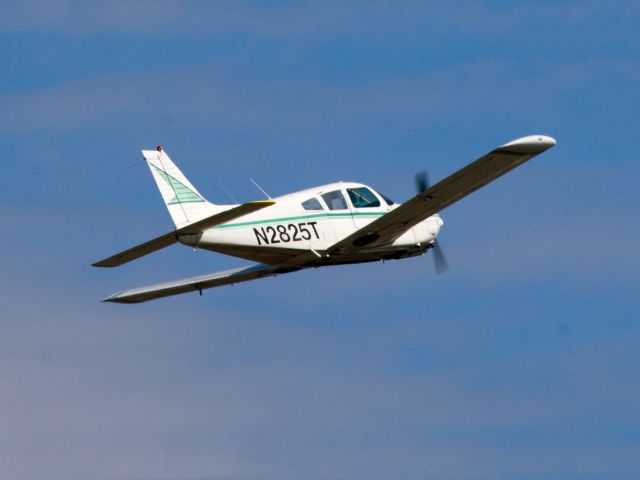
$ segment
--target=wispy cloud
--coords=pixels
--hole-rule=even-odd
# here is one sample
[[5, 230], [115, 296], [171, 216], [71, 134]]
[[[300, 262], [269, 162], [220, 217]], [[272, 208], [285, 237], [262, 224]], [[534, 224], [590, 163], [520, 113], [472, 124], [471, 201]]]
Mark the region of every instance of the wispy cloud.
[[3, 94], [0, 99], [5, 114], [0, 121], [4, 132], [22, 132], [43, 129], [76, 130], [100, 120], [135, 115], [143, 122], [151, 120], [160, 121], [168, 115], [207, 121], [209, 125], [223, 124], [266, 129], [273, 125], [274, 116], [290, 128], [306, 129], [337, 121], [349, 123], [364, 121], [370, 126], [376, 122], [391, 122], [403, 117], [421, 121], [424, 126], [444, 122], [477, 122], [476, 115], [467, 112], [481, 112], [496, 119], [512, 116], [520, 117], [524, 108], [530, 122], [539, 122], [550, 115], [562, 115], [573, 90], [589, 90], [595, 80], [605, 74], [619, 76], [621, 82], [630, 83], [638, 70], [636, 62], [628, 60], [589, 61], [565, 65], [538, 63], [524, 69], [511, 61], [496, 60], [466, 63], [414, 74], [399, 75], [395, 78], [366, 80], [355, 85], [333, 84], [306, 78], [271, 80], [265, 78], [235, 82], [219, 68], [206, 65], [178, 70], [161, 69], [140, 74], [103, 76], [70, 80], [44, 89]]
[[480, 4], [468, 1], [451, 6], [435, 2], [408, 1], [398, 3], [378, 2], [326, 2], [321, 5], [302, 2], [281, 2], [275, 5], [256, 2], [219, 2], [211, 3], [171, 1], [111, 2], [108, 7], [104, 4], [65, 1], [51, 2], [35, 0], [17, 3], [6, 2], [1, 29], [7, 31], [35, 30], [82, 34], [121, 33], [125, 32], [164, 35], [245, 33], [273, 37], [364, 35], [399, 35], [407, 37], [423, 35], [425, 31], [458, 31], [494, 37], [519, 31], [569, 21], [579, 24], [599, 15], [631, 21], [640, 15], [634, 2], [626, 1], [604, 6], [598, 1], [531, 4], [520, 2], [507, 9], [501, 4]]
[[[267, 469], [273, 476], [294, 477], [313, 471], [332, 478], [346, 471], [379, 478], [431, 469], [449, 477], [505, 477], [517, 474], [525, 463], [530, 466], [528, 478], [552, 475], [561, 468], [589, 476], [615, 466], [625, 473], [637, 466], [623, 450], [614, 450], [611, 438], [581, 438], [579, 448], [567, 450], [563, 442], [575, 443], [593, 423], [618, 426], [631, 418], [636, 390], [621, 389], [633, 372], [610, 375], [618, 362], [633, 355], [633, 332], [612, 332], [606, 337], [577, 343], [569, 336], [554, 344], [547, 338], [545, 355], [532, 345], [508, 356], [508, 362], [486, 350], [491, 343], [469, 343], [457, 354], [465, 359], [455, 367], [432, 368], [426, 359], [415, 372], [390, 370], [407, 341], [424, 350], [437, 348], [442, 330], [433, 318], [428, 336], [417, 322], [405, 321], [370, 332], [352, 328], [294, 327], [291, 320], [269, 313], [256, 322], [242, 312], [217, 307], [214, 318], [204, 312], [186, 317], [180, 308], [165, 303], [161, 310], [97, 311], [86, 302], [52, 305], [46, 317], [5, 321], [0, 362], [3, 378], [11, 387], [1, 399], [4, 428], [18, 432], [3, 449], [5, 472], [15, 477], [34, 478], [52, 470], [73, 477], [234, 476], [261, 477]], [[470, 339], [488, 327], [466, 318]], [[40, 462], [28, 462], [32, 451], [40, 452]], [[479, 363], [468, 350], [489, 357]], [[585, 456], [597, 450], [607, 452], [589, 460]], [[593, 358], [618, 352], [607, 362]], [[522, 439], [533, 434], [537, 447]], [[500, 453], [509, 452], [507, 460], [497, 460]], [[616, 412], [602, 406], [617, 404]], [[25, 291], [14, 300], [29, 298]]]

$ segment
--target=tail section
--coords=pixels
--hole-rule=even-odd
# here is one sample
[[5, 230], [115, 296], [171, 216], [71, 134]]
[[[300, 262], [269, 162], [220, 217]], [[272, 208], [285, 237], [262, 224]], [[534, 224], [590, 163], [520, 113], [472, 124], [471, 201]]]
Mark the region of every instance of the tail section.
[[159, 146], [156, 150], [142, 150], [143, 155], [151, 171], [176, 228], [183, 227], [230, 208], [213, 204], [206, 200], [180, 171], [165, 152], [163, 148]]

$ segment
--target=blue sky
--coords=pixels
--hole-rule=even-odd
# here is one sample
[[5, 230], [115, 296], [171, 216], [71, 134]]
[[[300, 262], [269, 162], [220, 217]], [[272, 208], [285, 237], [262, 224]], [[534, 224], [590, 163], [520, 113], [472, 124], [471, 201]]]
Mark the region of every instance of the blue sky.
[[[639, 225], [640, 44], [637, 33], [640, 9], [636, 2], [546, 1], [436, 2], [25, 2], [0, 2], [0, 141], [3, 165], [0, 354], [0, 464], [6, 478], [421, 479], [636, 479], [640, 474]], [[413, 195], [413, 174], [426, 167], [435, 181], [508, 140], [536, 132], [556, 137], [557, 147], [443, 212], [441, 239], [452, 270], [436, 277], [430, 258], [316, 270], [134, 306], [105, 305], [98, 300], [121, 289], [244, 265], [245, 261], [175, 246], [115, 270], [92, 269], [91, 262], [166, 231], [172, 225], [138, 150], [161, 144], [205, 196], [224, 203], [223, 188], [241, 202], [261, 197], [247, 178], [255, 178], [272, 196], [336, 180], [365, 181], [400, 202]]]

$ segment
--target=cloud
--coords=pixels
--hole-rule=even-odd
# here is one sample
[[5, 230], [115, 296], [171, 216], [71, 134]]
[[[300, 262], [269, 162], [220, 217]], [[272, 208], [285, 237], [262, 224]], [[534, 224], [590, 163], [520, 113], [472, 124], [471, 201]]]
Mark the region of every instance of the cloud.
[[[441, 364], [436, 369], [423, 359], [417, 372], [389, 370], [413, 341], [422, 350], [436, 347], [447, 321], [432, 318], [428, 331], [407, 319], [398, 319], [381, 328], [326, 328], [318, 321], [313, 329], [276, 313], [255, 314], [253, 306], [243, 310], [217, 306], [214, 315], [192, 309], [186, 317], [179, 305], [166, 303], [157, 308], [130, 310], [94, 307], [87, 299], [72, 304], [65, 299], [49, 305], [48, 314], [3, 322], [0, 372], [9, 389], [3, 395], [0, 412], [6, 429], [18, 433], [3, 447], [3, 469], [11, 477], [38, 478], [47, 472], [74, 478], [99, 478], [264, 476], [297, 477], [313, 472], [331, 478], [346, 474], [371, 477], [412, 476], [426, 469], [444, 477], [513, 477], [527, 464], [527, 478], [549, 477], [568, 470], [579, 476], [594, 476], [615, 465], [623, 475], [637, 467], [628, 450], [616, 447], [612, 437], [583, 438], [590, 425], [619, 425], [633, 416], [636, 391], [624, 387], [634, 373], [617, 371], [618, 362], [633, 356], [634, 329], [576, 343], [570, 336], [554, 344], [548, 337], [542, 342], [548, 350], [543, 356], [535, 345], [523, 346], [506, 357], [486, 351], [493, 343], [467, 342], [457, 353], [463, 359], [456, 366]], [[471, 340], [488, 326], [468, 317], [452, 329], [468, 328]], [[25, 291], [14, 297], [14, 307], [31, 294]], [[479, 353], [488, 357], [480, 362], [473, 356]], [[537, 445], [523, 440], [533, 436]], [[36, 451], [40, 462], [30, 461]]]
[[48, 88], [30, 92], [6, 94], [0, 97], [0, 101], [6, 113], [1, 122], [4, 132], [26, 132], [42, 129], [55, 129], [64, 131], [81, 127], [114, 114], [129, 110], [138, 105], [140, 100], [144, 100], [144, 92], [142, 82], [133, 80], [127, 89], [115, 88], [109, 79], [92, 79], [79, 81], [74, 80]]
[[35, 1], [19, 2], [2, 1], [2, 5], [3, 15], [0, 21], [0, 31], [9, 32], [42, 28], [53, 22], [64, 20], [70, 13], [72, 5], [71, 1], [56, 0], [52, 2], [44, 0], [33, 0]]
[[[587, 89], [606, 72], [630, 80], [638, 70], [636, 62], [627, 60], [590, 61], [563, 65], [540, 63], [523, 70], [511, 61], [493, 60], [458, 64], [430, 71], [398, 75], [392, 78], [367, 80], [355, 85], [325, 82], [307, 78], [278, 79], [250, 78], [235, 81], [220, 68], [207, 65], [180, 69], [163, 69], [128, 75], [117, 74], [69, 80], [43, 89], [6, 93], [0, 97], [4, 113], [0, 125], [5, 132], [28, 132], [40, 129], [77, 130], [101, 120], [130, 118], [134, 114], [143, 123], [158, 122], [167, 116], [207, 121], [208, 129], [215, 125], [266, 130], [274, 126], [273, 117], [294, 130], [325, 129], [336, 122], [357, 126], [362, 121], [370, 129], [377, 123], [386, 125], [401, 118], [421, 122], [421, 128], [444, 122], [461, 124], [476, 123], [480, 114], [497, 120], [508, 117], [520, 117], [520, 122], [541, 123], [552, 114], [565, 115], [564, 105], [574, 89]], [[520, 113], [524, 108], [528, 112], [525, 118]]]
[[578, 4], [567, 2], [559, 4], [547, 2], [533, 6], [523, 3], [505, 9], [499, 2], [495, 5], [472, 2], [461, 2], [454, 7], [435, 2], [326, 2], [321, 5], [302, 2], [280, 2], [276, 4], [263, 4], [259, 2], [217, 2], [213, 3], [166, 1], [111, 2], [108, 7], [99, 3], [71, 2], [67, 1], [47, 2], [37, 0], [14, 4], [7, 2], [0, 29], [7, 32], [40, 31], [85, 35], [116, 33], [150, 34], [163, 36], [232, 34], [237, 33], [276, 38], [367, 36], [394, 36], [398, 38], [420, 38], [435, 32], [455, 32], [462, 35], [481, 34], [485, 37], [494, 38], [530, 30], [536, 30], [568, 21], [578, 26], [600, 16], [632, 22], [639, 14], [634, 2], [620, 2], [604, 7], [597, 1], [582, 2]]

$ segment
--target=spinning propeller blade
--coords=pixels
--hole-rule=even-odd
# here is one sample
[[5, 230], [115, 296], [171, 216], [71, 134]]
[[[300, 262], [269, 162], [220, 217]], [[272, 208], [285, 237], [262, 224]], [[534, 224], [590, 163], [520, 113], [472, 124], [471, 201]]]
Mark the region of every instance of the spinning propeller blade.
[[[430, 248], [433, 252], [433, 257], [435, 266], [436, 274], [441, 274], [445, 272], [449, 269], [448, 263], [439, 242], [434, 241]], [[415, 183], [418, 194], [426, 190], [430, 187], [430, 183], [428, 174], [426, 170], [424, 170], [415, 174]]]
[[449, 268], [448, 263], [439, 242], [434, 242], [432, 247], [434, 263], [435, 265], [436, 274], [441, 274], [446, 272]]
[[420, 193], [424, 191], [429, 188], [430, 185], [427, 171], [425, 170], [420, 172], [415, 175], [415, 186], [416, 184], [417, 193]]

